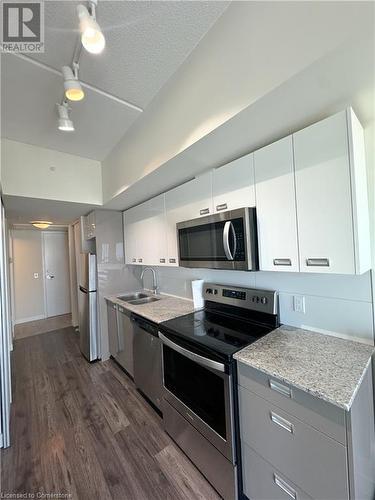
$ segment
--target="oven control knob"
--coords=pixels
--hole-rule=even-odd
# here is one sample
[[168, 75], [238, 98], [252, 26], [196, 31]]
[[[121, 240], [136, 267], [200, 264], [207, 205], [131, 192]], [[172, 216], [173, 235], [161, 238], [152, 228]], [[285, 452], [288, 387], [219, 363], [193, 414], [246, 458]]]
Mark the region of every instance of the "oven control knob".
[[261, 303], [263, 304], [267, 304], [268, 301], [266, 297], [261, 297]]
[[207, 288], [206, 291], [206, 293], [211, 294], [213, 293], [213, 290], [211, 288]]
[[260, 299], [258, 295], [256, 298], [256, 302], [259, 303]]
[[218, 290], [216, 289], [214, 289], [214, 295], [217, 295], [218, 294]]

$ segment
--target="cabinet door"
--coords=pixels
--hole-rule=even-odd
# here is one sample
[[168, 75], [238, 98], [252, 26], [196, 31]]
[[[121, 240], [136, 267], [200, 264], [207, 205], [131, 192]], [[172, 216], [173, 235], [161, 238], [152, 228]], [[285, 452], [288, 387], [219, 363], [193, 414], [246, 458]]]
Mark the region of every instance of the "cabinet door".
[[245, 207], [250, 207], [255, 206], [254, 173], [253, 152], [213, 171], [213, 203], [215, 212]]
[[178, 265], [178, 253], [176, 223], [196, 218], [213, 213], [212, 198], [212, 172], [207, 173], [170, 191], [165, 194], [166, 219], [167, 227], [168, 261], [168, 265]]
[[351, 274], [355, 272], [353, 229], [350, 171], [348, 152], [348, 134], [346, 118], [346, 112], [341, 112], [294, 134], [295, 169], [296, 173], [296, 193], [300, 257], [300, 269], [305, 272], [334, 273]]
[[134, 207], [124, 212], [124, 236], [125, 256], [125, 260], [126, 264], [137, 264], [137, 232], [136, 228], [138, 222], [139, 225], [139, 211], [136, 209], [139, 207]]
[[259, 150], [254, 153], [258, 231], [260, 267], [261, 270], [273, 271], [299, 271], [299, 259], [298, 252], [294, 173], [292, 135]]
[[167, 252], [166, 229], [164, 193], [144, 203], [138, 207], [141, 212], [140, 219], [140, 223], [137, 230], [137, 234], [138, 258], [142, 258], [142, 263], [146, 265], [167, 265]]

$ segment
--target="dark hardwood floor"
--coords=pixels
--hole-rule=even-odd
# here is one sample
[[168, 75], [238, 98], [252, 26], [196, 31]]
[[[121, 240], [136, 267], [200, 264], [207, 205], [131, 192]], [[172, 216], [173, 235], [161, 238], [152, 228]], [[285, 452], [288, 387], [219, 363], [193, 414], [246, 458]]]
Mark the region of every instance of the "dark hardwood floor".
[[112, 360], [90, 364], [84, 360], [79, 351], [77, 337], [71, 327], [16, 341], [12, 357], [13, 385], [13, 398], [11, 424], [12, 447], [1, 451], [1, 485], [2, 499], [9, 493], [32, 493], [37, 499], [39, 494], [60, 494], [59, 498], [102, 500], [108, 499], [139, 500], [169, 499], [173, 500], [218, 499], [218, 495], [200, 473], [166, 434], [163, 430], [161, 419], [148, 405], [136, 390], [132, 382]]

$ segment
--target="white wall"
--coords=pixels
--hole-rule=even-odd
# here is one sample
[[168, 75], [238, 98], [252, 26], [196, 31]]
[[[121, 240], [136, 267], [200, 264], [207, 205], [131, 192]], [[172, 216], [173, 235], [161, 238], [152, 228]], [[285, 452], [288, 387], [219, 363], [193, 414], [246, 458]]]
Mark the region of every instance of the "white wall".
[[[14, 299], [13, 310], [15, 323], [19, 323], [44, 318], [45, 314], [43, 272], [42, 245], [42, 234], [40, 231], [24, 229], [22, 230], [12, 230], [13, 262], [14, 284]], [[38, 279], [34, 279], [34, 273], [38, 273]]]
[[102, 204], [101, 166], [100, 162], [60, 152], [5, 139], [1, 139], [1, 177], [3, 193], [9, 195], [74, 202], [79, 203]]
[[[233, 2], [184, 63], [160, 92], [103, 163], [103, 190], [105, 202], [160, 166], [228, 120], [246, 107], [253, 104], [316, 61], [346, 43], [352, 48], [363, 34], [373, 33], [373, 6], [371, 2]], [[342, 89], [350, 78], [332, 82], [327, 73], [319, 83], [320, 92], [324, 89], [322, 100], [329, 95], [330, 103], [337, 102], [337, 88]], [[283, 115], [287, 121], [291, 121], [290, 115], [294, 113], [293, 102], [289, 102], [289, 113]], [[199, 159], [204, 163], [207, 158], [203, 157]], [[291, 131], [285, 130], [285, 135]]]
[[[229, 271], [198, 269], [174, 268], [157, 268], [158, 275], [162, 292], [183, 297], [191, 298], [191, 279], [202, 279], [209, 282], [275, 290], [279, 291], [280, 319], [282, 323], [306, 328], [373, 343], [374, 335], [371, 284], [370, 272], [358, 276], [293, 273]], [[296, 313], [293, 309], [293, 297], [296, 294], [305, 296], [306, 314]]]

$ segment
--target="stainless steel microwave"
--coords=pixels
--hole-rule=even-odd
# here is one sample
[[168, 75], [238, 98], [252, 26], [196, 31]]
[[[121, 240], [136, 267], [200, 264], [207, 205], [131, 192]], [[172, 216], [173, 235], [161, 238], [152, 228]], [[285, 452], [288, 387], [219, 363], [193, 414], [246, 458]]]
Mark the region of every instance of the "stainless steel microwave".
[[255, 207], [231, 210], [200, 218], [178, 223], [177, 230], [180, 266], [192, 268], [202, 267], [206, 268], [254, 271], [258, 269], [258, 253], [256, 219], [256, 211]]

